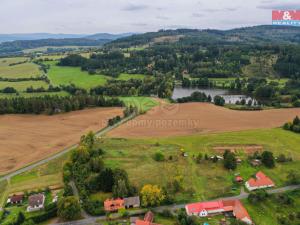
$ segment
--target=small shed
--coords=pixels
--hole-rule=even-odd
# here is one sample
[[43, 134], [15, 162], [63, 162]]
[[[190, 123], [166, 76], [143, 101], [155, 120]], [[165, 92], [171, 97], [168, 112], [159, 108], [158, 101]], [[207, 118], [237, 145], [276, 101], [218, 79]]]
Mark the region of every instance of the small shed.
[[253, 159], [250, 163], [252, 166], [256, 167], [261, 165], [262, 164], [261, 160], [257, 159]]
[[125, 208], [136, 208], [140, 207], [140, 200], [139, 196], [134, 196], [136, 197], [132, 197], [124, 198], [124, 204]]

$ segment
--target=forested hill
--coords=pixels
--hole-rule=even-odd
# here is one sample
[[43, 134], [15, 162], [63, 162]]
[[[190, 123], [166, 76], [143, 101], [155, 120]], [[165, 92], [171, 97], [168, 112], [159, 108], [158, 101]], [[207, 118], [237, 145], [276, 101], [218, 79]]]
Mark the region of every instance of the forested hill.
[[66, 38], [64, 39], [52, 39], [30, 40], [21, 40], [10, 42], [5, 42], [0, 44], [0, 55], [3, 54], [12, 54], [17, 53], [23, 50], [47, 46], [53, 47], [56, 46], [101, 46], [106, 43], [110, 41], [111, 40], [104, 39], [96, 40], [84, 38]]
[[279, 26], [263, 25], [261, 26], [248, 27], [229, 30], [217, 30], [207, 29], [203, 30], [191, 29], [163, 30], [156, 32], [150, 32], [148, 33], [135, 35], [119, 39], [111, 42], [106, 45], [108, 47], [118, 47], [125, 48], [146, 45], [163, 42], [174, 42], [178, 41], [199, 44], [212, 44], [216, 43], [223, 44], [233, 44], [238, 43], [253, 44], [257, 45], [262, 44], [294, 44], [292, 43], [300, 44], [300, 27]]

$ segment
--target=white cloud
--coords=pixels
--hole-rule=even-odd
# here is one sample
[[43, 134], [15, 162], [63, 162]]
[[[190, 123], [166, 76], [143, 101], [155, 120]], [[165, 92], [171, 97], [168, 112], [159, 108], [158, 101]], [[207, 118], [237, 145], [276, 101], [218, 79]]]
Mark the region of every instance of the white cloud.
[[264, 24], [269, 24], [271, 20], [271, 12], [270, 7], [275, 4], [290, 2], [294, 4], [298, 2], [292, 1], [254, 0], [246, 2], [242, 0], [176, 0], [85, 0], [0, 0], [0, 33], [27, 33], [31, 32], [74, 33], [85, 33], [108, 32], [116, 33], [123, 32], [138, 32], [153, 31], [164, 28], [208, 28], [225, 29], [249, 25]]

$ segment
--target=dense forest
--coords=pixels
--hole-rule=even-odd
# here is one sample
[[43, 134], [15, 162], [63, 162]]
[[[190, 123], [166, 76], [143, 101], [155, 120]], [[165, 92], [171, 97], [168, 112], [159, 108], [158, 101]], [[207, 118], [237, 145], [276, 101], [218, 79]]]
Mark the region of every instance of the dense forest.
[[65, 39], [52, 39], [30, 40], [21, 40], [10, 42], [6, 42], [0, 43], [0, 55], [15, 54], [22, 51], [22, 50], [41, 47], [48, 46], [56, 47], [61, 46], [100, 46], [110, 41], [108, 40], [96, 40], [81, 38], [67, 38]]

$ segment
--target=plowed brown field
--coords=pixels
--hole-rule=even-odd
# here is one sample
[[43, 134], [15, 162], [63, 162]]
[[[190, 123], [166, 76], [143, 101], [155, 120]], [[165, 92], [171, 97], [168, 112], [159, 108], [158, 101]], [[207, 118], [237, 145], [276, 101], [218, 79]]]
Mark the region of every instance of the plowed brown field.
[[95, 109], [90, 109], [51, 116], [41, 115], [4, 115], [0, 116], [0, 174], [3, 174], [12, 171], [25, 165], [42, 159], [46, 157], [78, 142], [80, 138], [80, 136], [92, 130], [97, 131], [103, 128], [107, 125], [107, 120], [117, 115], [122, 115], [123, 108], [93, 108]]
[[282, 126], [285, 122], [290, 121], [297, 115], [300, 115], [300, 108], [286, 109], [277, 109], [258, 111], [238, 111], [232, 110], [206, 103], [186, 103], [184, 104], [163, 104], [136, 118], [109, 132], [107, 136], [114, 137], [142, 138], [149, 137], [163, 137], [195, 134], [196, 133], [209, 133], [246, 130], [265, 128], [272, 128]]

